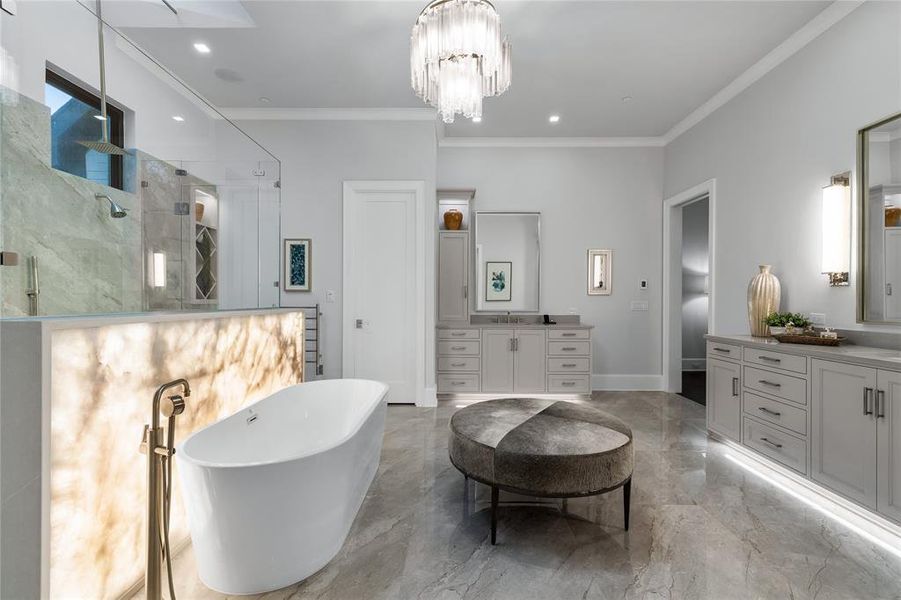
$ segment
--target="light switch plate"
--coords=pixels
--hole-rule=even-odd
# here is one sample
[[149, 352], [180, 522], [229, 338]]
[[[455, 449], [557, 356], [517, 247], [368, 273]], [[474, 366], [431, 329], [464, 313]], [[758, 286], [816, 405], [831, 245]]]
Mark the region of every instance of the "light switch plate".
[[823, 313], [810, 313], [810, 320], [813, 325], [820, 326], [826, 326], [826, 315]]
[[326, 300], [328, 303], [332, 303], [336, 302], [336, 292], [333, 290], [327, 290], [326, 296]]
[[636, 312], [643, 312], [649, 310], [649, 305], [648, 301], [640, 300], [632, 300], [630, 306], [631, 311]]

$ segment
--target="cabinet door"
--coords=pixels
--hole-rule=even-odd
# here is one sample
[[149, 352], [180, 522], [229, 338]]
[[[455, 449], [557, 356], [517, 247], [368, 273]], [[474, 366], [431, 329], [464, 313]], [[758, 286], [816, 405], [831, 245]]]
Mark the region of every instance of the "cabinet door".
[[514, 392], [544, 392], [546, 384], [546, 332], [542, 330], [517, 330], [514, 357]]
[[707, 424], [709, 429], [736, 441], [740, 441], [741, 433], [741, 413], [740, 390], [741, 365], [714, 359], [708, 359], [707, 376]]
[[811, 433], [811, 478], [835, 491], [870, 508], [876, 508], [876, 424], [873, 409], [877, 379], [876, 369], [820, 360], [812, 360]]
[[469, 315], [468, 285], [469, 269], [468, 265], [469, 253], [469, 232], [439, 232], [438, 295], [438, 312], [437, 317], [439, 322], [463, 322], [468, 321]]
[[514, 354], [512, 350], [514, 335], [513, 329], [483, 329], [482, 336], [482, 392], [512, 392], [514, 384]]
[[877, 473], [878, 477], [877, 490], [877, 510], [885, 516], [901, 523], [901, 373], [884, 371], [880, 370], [877, 377], [879, 394], [876, 410], [877, 424]]

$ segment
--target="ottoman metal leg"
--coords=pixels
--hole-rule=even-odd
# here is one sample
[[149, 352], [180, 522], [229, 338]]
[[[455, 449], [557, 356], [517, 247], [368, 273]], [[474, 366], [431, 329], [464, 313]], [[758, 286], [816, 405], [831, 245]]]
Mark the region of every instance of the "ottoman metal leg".
[[631, 491], [631, 477], [623, 486], [624, 514], [624, 527], [627, 532], [629, 529], [630, 503]]
[[492, 485], [491, 500], [491, 544], [495, 546], [496, 540], [497, 516], [497, 510], [499, 494], [499, 489]]

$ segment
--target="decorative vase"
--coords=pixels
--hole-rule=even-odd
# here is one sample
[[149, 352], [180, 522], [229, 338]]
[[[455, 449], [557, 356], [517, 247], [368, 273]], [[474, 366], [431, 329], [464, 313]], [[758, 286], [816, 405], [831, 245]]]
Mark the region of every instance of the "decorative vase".
[[444, 213], [443, 218], [446, 229], [451, 230], [459, 230], [461, 226], [464, 214], [456, 209], [449, 209]]
[[747, 295], [750, 330], [753, 337], [766, 337], [768, 333], [768, 327], [766, 323], [766, 318], [769, 314], [779, 311], [781, 294], [781, 285], [777, 277], [771, 273], [771, 265], [759, 265], [760, 272], [750, 281]]
[[895, 207], [887, 207], [884, 209], [885, 217], [885, 227], [898, 227], [901, 223], [901, 208]]
[[201, 202], [195, 202], [195, 222], [200, 223], [204, 215], [205, 209], [205, 205]]

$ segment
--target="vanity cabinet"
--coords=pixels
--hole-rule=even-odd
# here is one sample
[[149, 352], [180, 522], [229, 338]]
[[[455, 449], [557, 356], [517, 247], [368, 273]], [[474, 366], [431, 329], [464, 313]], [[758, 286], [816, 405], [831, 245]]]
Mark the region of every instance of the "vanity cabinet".
[[467, 323], [469, 319], [469, 305], [468, 290], [470, 273], [469, 268], [469, 249], [470, 239], [468, 231], [439, 231], [438, 252], [437, 317], [438, 322], [447, 323]]
[[741, 440], [742, 415], [740, 394], [741, 390], [741, 365], [720, 359], [708, 358], [707, 365], [707, 390], [706, 403], [708, 428], [724, 436], [736, 441]]
[[524, 329], [485, 329], [482, 333], [482, 343], [484, 350], [482, 357], [483, 392], [545, 392], [546, 332], [542, 330]]
[[878, 397], [879, 403], [877, 407], [877, 510], [884, 515], [901, 523], [901, 373], [881, 370], [877, 374]]

